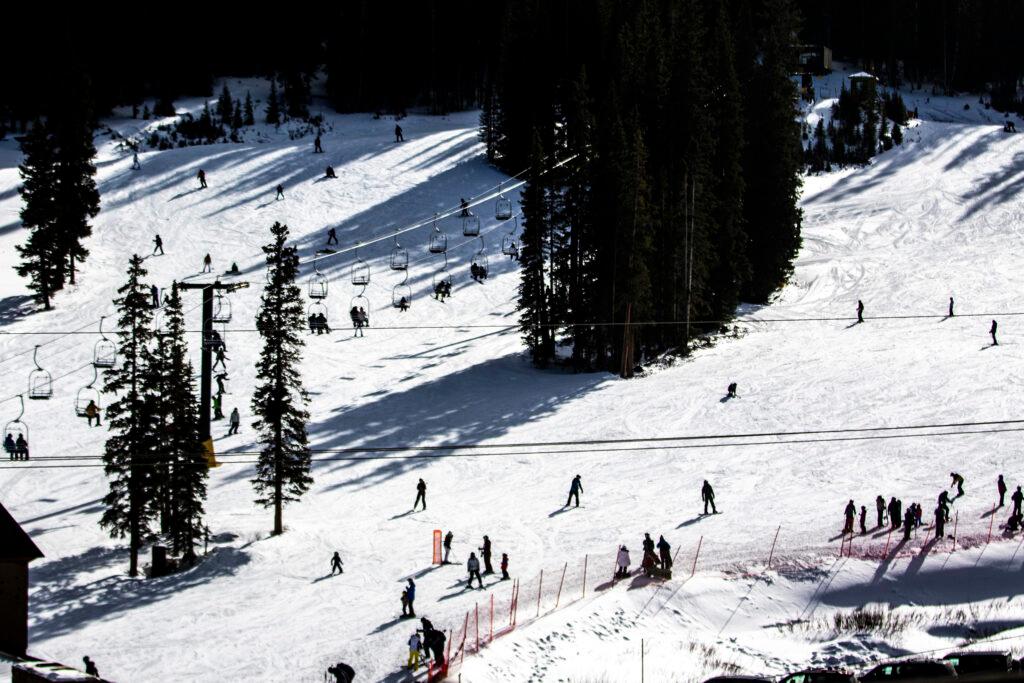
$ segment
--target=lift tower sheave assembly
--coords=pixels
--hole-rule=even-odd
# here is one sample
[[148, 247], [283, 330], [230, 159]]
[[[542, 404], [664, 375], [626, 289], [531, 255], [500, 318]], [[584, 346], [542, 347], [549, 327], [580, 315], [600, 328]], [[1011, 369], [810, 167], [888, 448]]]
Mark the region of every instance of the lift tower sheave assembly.
[[220, 466], [216, 461], [211, 432], [211, 411], [213, 363], [212, 356], [216, 346], [223, 344], [223, 339], [214, 331], [214, 301], [219, 292], [230, 292], [250, 286], [247, 282], [224, 284], [218, 280], [212, 283], [179, 283], [178, 288], [182, 290], [202, 290], [202, 341], [200, 397], [200, 434], [210, 467]]

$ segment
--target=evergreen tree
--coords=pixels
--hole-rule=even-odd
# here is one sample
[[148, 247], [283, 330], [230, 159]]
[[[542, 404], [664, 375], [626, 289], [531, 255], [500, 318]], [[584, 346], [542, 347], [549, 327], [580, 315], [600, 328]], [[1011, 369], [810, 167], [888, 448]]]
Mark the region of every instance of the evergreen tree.
[[25, 244], [16, 246], [22, 262], [15, 269], [20, 276], [30, 278], [29, 286], [35, 293], [35, 297], [48, 311], [51, 307], [51, 299], [54, 292], [63, 286], [63, 259], [59, 246], [55, 228], [57, 208], [56, 203], [57, 189], [56, 166], [54, 142], [44, 123], [37, 118], [21, 145], [24, 159], [18, 170], [23, 183], [19, 188], [24, 204], [20, 214], [23, 226], [31, 231]]
[[829, 154], [824, 123], [823, 119], [819, 119], [815, 131], [813, 144], [811, 150], [810, 167], [812, 171], [817, 172], [824, 171], [827, 163]]
[[266, 116], [265, 123], [277, 126], [281, 123], [281, 110], [277, 90], [276, 81], [272, 79], [266, 112]]
[[251, 126], [255, 125], [254, 105], [250, 94], [247, 90], [244, 106], [244, 115], [243, 120], [245, 126]]
[[551, 220], [545, 184], [545, 157], [540, 136], [535, 132], [532, 144], [529, 180], [522, 191], [520, 204], [523, 217], [523, 227], [520, 242], [520, 265], [522, 273], [517, 309], [520, 313], [520, 327], [525, 342], [531, 352], [533, 363], [539, 367], [547, 366], [554, 358], [554, 346], [549, 307], [549, 292], [545, 278], [546, 260], [546, 241], [549, 234]]
[[142, 257], [134, 255], [130, 261], [127, 283], [118, 289], [119, 298], [114, 301], [119, 311], [119, 353], [120, 365], [105, 372], [104, 392], [118, 397], [106, 408], [108, 428], [112, 433], [106, 443], [104, 459], [105, 471], [109, 479], [109, 492], [104, 498], [105, 509], [100, 524], [109, 531], [112, 537], [129, 537], [130, 560], [129, 575], [136, 576], [138, 572], [138, 555], [154, 514], [151, 485], [153, 460], [147, 449], [151, 444], [153, 434], [151, 405], [146, 396], [144, 382], [148, 369], [152, 317], [149, 286], [141, 280], [146, 276]]
[[185, 338], [186, 328], [180, 293], [175, 283], [164, 303], [164, 326], [161, 361], [167, 380], [161, 397], [163, 410], [168, 417], [163, 434], [161, 455], [168, 465], [166, 487], [169, 504], [169, 518], [166, 530], [174, 553], [180, 555], [190, 562], [195, 558], [194, 546], [204, 535], [203, 515], [207, 489], [208, 464], [200, 436], [200, 421], [193, 378], [193, 367], [188, 359], [188, 346]]
[[56, 145], [56, 177], [57, 183], [55, 225], [59, 250], [66, 261], [67, 272], [71, 285], [75, 284], [76, 263], [84, 260], [88, 252], [81, 242], [91, 235], [90, 220], [98, 214], [100, 209], [100, 197], [95, 180], [96, 168], [93, 162], [96, 152], [93, 142], [93, 127], [92, 112], [86, 84], [77, 84], [76, 91], [77, 107], [63, 109], [53, 117], [54, 138]]
[[151, 114], [148, 105], [143, 106], [142, 116], [143, 120], [147, 121], [151, 118]]
[[217, 102], [216, 109], [217, 115], [222, 125], [229, 126], [231, 125], [233, 110], [233, 101], [227, 84], [225, 82]]
[[793, 57], [792, 37], [795, 33], [796, 19], [791, 0], [763, 0], [756, 15], [757, 33], [746, 36], [755, 52], [745, 64], [749, 79], [744, 91], [749, 106], [744, 108], [746, 129], [744, 214], [749, 236], [747, 253], [751, 264], [751, 277], [743, 291], [744, 300], [763, 303], [788, 277], [801, 242], [800, 233], [802, 214], [799, 203], [801, 157], [800, 130], [794, 119], [795, 86], [790, 77]]
[[153, 115], [156, 117], [172, 117], [176, 115], [176, 109], [171, 96], [165, 93], [158, 98], [153, 109]]
[[230, 125], [232, 129], [236, 131], [244, 125], [244, 118], [241, 101], [235, 100], [231, 121]]
[[898, 146], [903, 143], [903, 135], [901, 127], [899, 123], [894, 121], [891, 135], [893, 143]]
[[306, 408], [308, 397], [303, 388], [298, 364], [304, 343], [301, 334], [305, 322], [300, 290], [294, 283], [298, 267], [297, 247], [285, 245], [290, 229], [285, 225], [276, 222], [271, 229], [274, 240], [264, 247], [269, 273], [256, 323], [264, 344], [257, 367], [259, 382], [252, 399], [252, 410], [257, 419], [254, 426], [263, 445], [252, 482], [258, 495], [257, 503], [274, 509], [274, 536], [283, 533], [282, 509], [285, 503], [297, 500], [304, 494], [312, 482], [310, 471], [311, 458], [307, 443], [306, 424], [309, 418]]

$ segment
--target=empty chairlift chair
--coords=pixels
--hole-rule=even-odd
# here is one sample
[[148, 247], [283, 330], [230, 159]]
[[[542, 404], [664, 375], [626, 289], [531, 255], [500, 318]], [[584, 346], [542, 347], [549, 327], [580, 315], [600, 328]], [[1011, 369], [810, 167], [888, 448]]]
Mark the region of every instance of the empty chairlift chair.
[[428, 248], [428, 252], [436, 254], [444, 254], [447, 250], [447, 235], [441, 231], [437, 223], [436, 213], [432, 232], [429, 239]]
[[394, 244], [390, 258], [390, 266], [391, 270], [400, 271], [405, 271], [408, 267], [408, 251], [398, 243], [397, 234], [394, 240]]
[[117, 353], [117, 345], [112, 341], [105, 337], [102, 328], [104, 317], [101, 317], [99, 326], [100, 330], [101, 338], [94, 346], [94, 358], [93, 363], [96, 368], [111, 368], [115, 365]]
[[216, 293], [213, 302], [213, 310], [211, 319], [213, 323], [227, 323], [231, 322], [232, 316], [230, 300], [226, 294]]
[[510, 219], [513, 214], [512, 201], [500, 193], [495, 204], [495, 216], [496, 220], [504, 221]]
[[37, 345], [34, 350], [33, 361], [37, 368], [30, 373], [28, 381], [28, 395], [30, 399], [39, 400], [45, 400], [51, 398], [52, 394], [52, 379], [50, 373], [40, 366], [36, 358], [39, 346]]
[[477, 237], [480, 233], [480, 221], [478, 216], [474, 215], [470, 215], [462, 217], [462, 231], [464, 236], [471, 237]]
[[310, 298], [316, 300], [326, 299], [328, 293], [328, 280], [326, 276], [319, 271], [316, 259], [319, 257], [319, 251], [314, 259], [314, 273], [310, 278], [308, 282], [308, 293]]
[[351, 271], [351, 281], [354, 286], [360, 286], [365, 287], [370, 281], [370, 269], [368, 264], [358, 256], [358, 246], [356, 252], [356, 261], [353, 265]]

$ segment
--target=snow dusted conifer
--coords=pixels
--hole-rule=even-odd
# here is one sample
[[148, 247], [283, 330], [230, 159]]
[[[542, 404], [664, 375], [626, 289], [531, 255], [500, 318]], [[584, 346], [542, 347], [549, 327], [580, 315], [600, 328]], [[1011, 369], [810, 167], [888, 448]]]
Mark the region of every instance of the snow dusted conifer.
[[105, 510], [99, 523], [117, 538], [129, 537], [130, 559], [129, 575], [136, 576], [138, 572], [138, 554], [154, 513], [151, 492], [152, 461], [147, 449], [152, 439], [152, 421], [144, 387], [149, 357], [148, 346], [152, 340], [152, 313], [149, 286], [141, 280], [146, 276], [142, 257], [134, 255], [130, 262], [127, 282], [118, 290], [119, 298], [114, 300], [119, 312], [119, 365], [106, 371], [104, 392], [118, 397], [106, 408], [107, 424], [111, 434], [106, 443], [104, 458], [105, 470], [109, 480], [109, 492], [104, 498]]
[[235, 100], [230, 126], [233, 130], [237, 130], [244, 125], [244, 116], [241, 102], [239, 100]]
[[548, 365], [554, 358], [553, 330], [550, 325], [549, 295], [545, 282], [546, 256], [546, 236], [549, 232], [551, 219], [544, 180], [545, 157], [539, 133], [535, 131], [532, 142], [530, 179], [522, 191], [521, 206], [523, 217], [523, 230], [521, 239], [520, 264], [522, 271], [517, 309], [520, 314], [519, 326], [526, 344], [531, 352], [533, 363], [541, 368]]
[[310, 475], [311, 460], [306, 433], [308, 396], [303, 388], [299, 364], [303, 343], [304, 313], [299, 287], [294, 284], [299, 264], [296, 247], [285, 245], [290, 229], [285, 225], [276, 222], [271, 229], [273, 241], [264, 247], [269, 274], [256, 323], [264, 344], [258, 365], [258, 383], [251, 403], [262, 448], [256, 467], [256, 477], [251, 481], [258, 495], [256, 503], [274, 508], [274, 536], [283, 533], [282, 510], [285, 503], [297, 500], [307, 491], [313, 480]]

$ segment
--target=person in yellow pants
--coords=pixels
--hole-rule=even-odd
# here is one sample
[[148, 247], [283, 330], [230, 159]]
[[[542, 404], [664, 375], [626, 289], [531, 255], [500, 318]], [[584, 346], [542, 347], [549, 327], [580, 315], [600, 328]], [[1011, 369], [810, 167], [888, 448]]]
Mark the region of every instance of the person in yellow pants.
[[419, 667], [421, 642], [420, 637], [418, 632], [414, 632], [408, 641], [409, 649], [407, 668], [411, 670], [414, 670]]

